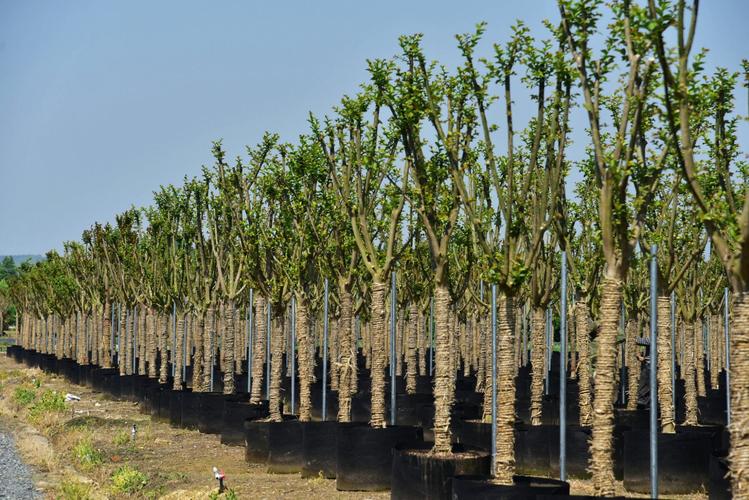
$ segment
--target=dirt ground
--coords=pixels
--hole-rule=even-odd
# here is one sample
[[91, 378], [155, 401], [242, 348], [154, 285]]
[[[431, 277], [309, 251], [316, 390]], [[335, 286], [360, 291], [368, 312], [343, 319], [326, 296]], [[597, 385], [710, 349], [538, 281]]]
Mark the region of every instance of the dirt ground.
[[[263, 465], [248, 465], [244, 460], [244, 448], [221, 445], [218, 436], [171, 428], [168, 424], [152, 421], [148, 416], [140, 414], [137, 403], [117, 401], [83, 386], [71, 385], [65, 379], [27, 368], [0, 354], [0, 423], [14, 433], [21, 456], [33, 468], [35, 482], [46, 498], [80, 499], [89, 498], [160, 498], [179, 499], [248, 498], [257, 499], [298, 498], [307, 500], [345, 498], [389, 498], [389, 492], [377, 493], [337, 492], [334, 479], [301, 479], [298, 474], [280, 475], [266, 473]], [[64, 407], [40, 404], [51, 390], [61, 395], [70, 393], [80, 397], [80, 401], [64, 403]], [[212, 472], [214, 466], [225, 472], [228, 491], [220, 496]], [[571, 480], [571, 494], [593, 494], [589, 481]], [[138, 426], [135, 440], [130, 439], [132, 424]], [[630, 496], [618, 483], [618, 494]], [[706, 498], [706, 495], [691, 495], [679, 498]]]

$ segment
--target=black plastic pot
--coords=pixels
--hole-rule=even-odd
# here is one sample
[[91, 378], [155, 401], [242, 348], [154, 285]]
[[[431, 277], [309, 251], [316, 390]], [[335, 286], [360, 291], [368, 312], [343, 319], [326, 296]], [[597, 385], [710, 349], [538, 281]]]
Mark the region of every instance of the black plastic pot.
[[730, 481], [726, 476], [728, 472], [728, 463], [726, 457], [712, 454], [710, 458], [709, 471], [709, 483], [708, 487], [709, 497], [712, 500], [729, 500], [732, 498]]
[[[158, 397], [158, 411], [156, 417], [158, 421], [166, 422], [167, 423], [171, 421], [171, 401], [173, 392], [167, 384], [159, 384], [160, 389]], [[181, 409], [180, 411], [180, 421], [181, 419]]]
[[183, 400], [185, 395], [185, 391], [169, 391], [169, 423], [171, 427], [178, 428], [182, 426], [183, 410]]
[[221, 430], [221, 443], [226, 445], [241, 446], [245, 446], [245, 435], [244, 422], [247, 420], [256, 420], [268, 417], [268, 401], [262, 401], [261, 404], [253, 404], [243, 401], [233, 401], [229, 400], [224, 403], [223, 424]]
[[392, 449], [399, 444], [417, 443], [422, 441], [422, 432], [420, 427], [410, 426], [394, 426], [382, 428], [374, 428], [364, 424], [352, 423], [350, 424], [339, 424], [337, 442], [337, 469], [336, 486], [338, 490], [349, 491], [378, 491], [390, 489], [392, 470]]
[[452, 495], [452, 478], [457, 475], [485, 475], [489, 473], [490, 467], [490, 455], [487, 451], [475, 450], [468, 450], [459, 445], [454, 447], [452, 456], [430, 455], [431, 444], [413, 445], [396, 445], [393, 452], [391, 487], [391, 499], [440, 499], [449, 500]]
[[284, 474], [289, 473], [297, 473], [301, 471], [303, 464], [302, 441], [303, 437], [301, 423], [295, 419], [289, 419], [282, 422], [271, 422], [268, 428], [268, 472]]
[[269, 430], [270, 422], [266, 421], [254, 421], [248, 420], [244, 422], [245, 446], [245, 460], [249, 463], [266, 463], [268, 458], [269, 448]]
[[200, 432], [207, 434], [220, 434], [222, 430], [223, 426], [224, 405], [226, 396], [220, 393], [195, 393], [198, 401], [198, 428]]
[[522, 476], [514, 476], [514, 485], [499, 485], [492, 483], [488, 476], [455, 476], [452, 482], [452, 500], [472, 499], [495, 500], [534, 500], [540, 496], [553, 495], [569, 495], [569, 483], [553, 479]]
[[336, 479], [336, 469], [337, 431], [338, 423], [334, 421], [301, 423], [302, 431], [302, 447], [303, 463], [301, 474], [303, 478], [317, 477], [321, 475], [328, 479]]
[[198, 430], [200, 410], [200, 397], [201, 393], [196, 393], [189, 390], [183, 390], [181, 391], [174, 391], [175, 393], [179, 392], [182, 393], [181, 404], [181, 414], [178, 426], [185, 429]]
[[[678, 428], [675, 434], [658, 434], [658, 461], [659, 493], [664, 494], [684, 494], [696, 492], [707, 486], [709, 479], [709, 460], [715, 446], [716, 429], [703, 430], [693, 427], [688, 428]], [[632, 430], [624, 433], [624, 487], [629, 491], [647, 493], [650, 489], [649, 434], [648, 430]]]

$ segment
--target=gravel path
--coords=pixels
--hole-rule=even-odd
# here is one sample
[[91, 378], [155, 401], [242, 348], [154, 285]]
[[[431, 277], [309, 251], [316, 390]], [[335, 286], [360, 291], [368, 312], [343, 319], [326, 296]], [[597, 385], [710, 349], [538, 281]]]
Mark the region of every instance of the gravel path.
[[0, 468], [2, 479], [0, 482], [0, 499], [9, 499], [18, 500], [35, 499], [40, 497], [35, 490], [30, 470], [22, 461], [19, 456], [12, 436], [0, 428]]

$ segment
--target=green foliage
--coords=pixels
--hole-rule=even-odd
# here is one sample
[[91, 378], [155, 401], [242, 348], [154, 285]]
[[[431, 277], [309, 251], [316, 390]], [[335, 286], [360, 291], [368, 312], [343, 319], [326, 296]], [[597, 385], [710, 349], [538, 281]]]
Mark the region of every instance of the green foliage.
[[128, 444], [130, 441], [130, 434], [124, 430], [120, 430], [114, 435], [113, 440], [113, 445], [120, 446]]
[[93, 444], [90, 437], [82, 439], [73, 447], [72, 452], [75, 459], [82, 468], [86, 469], [90, 469], [100, 465], [103, 461], [103, 456], [100, 450], [96, 449]]
[[88, 500], [92, 498], [91, 491], [92, 490], [91, 486], [74, 480], [67, 480], [67, 479], [60, 482], [58, 489], [60, 497], [57, 497], [66, 500]]
[[148, 483], [148, 477], [147, 475], [128, 465], [124, 465], [119, 468], [113, 473], [111, 478], [113, 490], [118, 493], [134, 494], [143, 490]]
[[47, 413], [64, 411], [66, 407], [63, 394], [62, 394], [52, 390], [45, 390], [31, 406], [29, 410], [29, 416], [33, 419], [37, 418]]
[[36, 391], [23, 387], [17, 387], [14, 392], [14, 400], [19, 406], [24, 407], [29, 406], [36, 398]]

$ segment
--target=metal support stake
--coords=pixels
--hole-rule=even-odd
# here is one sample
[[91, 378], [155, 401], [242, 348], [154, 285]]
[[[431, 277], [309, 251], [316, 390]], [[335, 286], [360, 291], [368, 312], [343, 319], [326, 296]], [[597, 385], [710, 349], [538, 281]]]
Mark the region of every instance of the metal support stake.
[[560, 448], [559, 462], [560, 466], [560, 480], [565, 482], [567, 477], [566, 466], [566, 382], [567, 360], [567, 331], [566, 327], [567, 313], [567, 270], [566, 251], [561, 251], [561, 258], [560, 315], [560, 372], [559, 385], [560, 393], [559, 398]]
[[492, 420], [491, 435], [491, 452], [492, 454], [491, 469], [492, 476], [496, 473], [495, 469], [496, 453], [497, 413], [497, 287], [494, 283], [492, 286], [491, 307], [491, 341], [492, 363], [492, 391], [491, 396], [492, 400], [491, 415]]
[[247, 336], [248, 340], [247, 347], [247, 393], [251, 393], [251, 383], [253, 359], [253, 321], [254, 289], [250, 289], [249, 296], [249, 300], [247, 314]]
[[295, 414], [296, 392], [296, 358], [295, 360], [296, 352], [296, 300], [294, 295], [292, 295], [291, 302], [291, 370], [291, 415]]
[[326, 392], [327, 386], [327, 366], [328, 344], [329, 321], [328, 317], [329, 311], [329, 283], [327, 277], [324, 281], [324, 302], [323, 335], [323, 358], [322, 362], [323, 366], [322, 373], [322, 421], [326, 421], [327, 411], [327, 396]]
[[730, 343], [729, 306], [729, 291], [726, 286], [724, 289], [724, 325], [725, 347], [725, 360], [726, 382], [726, 420], [729, 427], [731, 423], [731, 395], [730, 372]]
[[395, 339], [396, 335], [396, 309], [397, 305], [396, 296], [396, 276], [395, 271], [391, 271], [391, 297], [390, 320], [390, 366], [391, 388], [390, 423], [393, 427], [395, 425], [396, 415], [396, 343]]
[[656, 244], [651, 247], [650, 292], [650, 374], [650, 462], [651, 498], [658, 498], [658, 432], [657, 413], [658, 403], [657, 380], [657, 326], [657, 277]]

